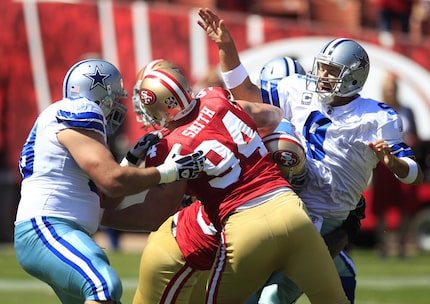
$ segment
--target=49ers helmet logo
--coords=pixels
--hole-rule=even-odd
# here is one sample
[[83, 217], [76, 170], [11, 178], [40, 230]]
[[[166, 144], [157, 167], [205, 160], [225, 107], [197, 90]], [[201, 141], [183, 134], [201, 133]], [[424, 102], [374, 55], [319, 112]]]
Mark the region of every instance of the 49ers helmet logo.
[[299, 158], [297, 154], [291, 151], [285, 150], [280, 150], [273, 153], [273, 158], [276, 163], [280, 165], [288, 167], [292, 167], [296, 166], [299, 162]]
[[141, 101], [144, 105], [151, 105], [155, 103], [156, 99], [155, 93], [150, 90], [146, 89], [140, 89], [139, 93], [139, 97]]

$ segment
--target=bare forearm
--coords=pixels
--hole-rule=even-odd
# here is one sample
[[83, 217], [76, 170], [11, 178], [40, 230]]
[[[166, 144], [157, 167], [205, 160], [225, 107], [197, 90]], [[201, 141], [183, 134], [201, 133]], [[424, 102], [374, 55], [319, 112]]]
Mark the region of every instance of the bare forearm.
[[133, 205], [124, 209], [107, 209], [105, 210], [101, 221], [101, 225], [124, 231], [148, 232], [156, 230], [166, 218], [168, 214], [162, 218], [155, 218], [151, 212], [145, 208], [144, 203]]
[[231, 40], [230, 42], [218, 44], [219, 54], [220, 67], [222, 72], [227, 72], [234, 69], [235, 68], [241, 63], [236, 47], [233, 41]]
[[376, 141], [368, 143], [369, 147], [373, 150], [378, 159], [386, 166], [396, 175], [399, 180], [407, 184], [411, 184], [416, 185], [422, 183], [424, 176], [422, 170], [418, 164], [412, 159], [406, 157], [400, 158], [396, 157], [392, 152], [388, 144], [383, 140], [380, 139]]
[[171, 215], [177, 210], [185, 191], [187, 183], [184, 180], [170, 184], [165, 184], [156, 186], [147, 191], [131, 197], [127, 197], [116, 209], [105, 210], [100, 224], [121, 230], [144, 231], [151, 231], [155, 230]]
[[158, 185], [160, 178], [160, 173], [155, 167], [149, 168], [144, 168], [122, 167], [116, 166], [113, 170], [101, 176], [99, 180], [95, 182], [101, 190], [109, 196], [112, 197], [121, 197], [139, 193], [154, 186]]

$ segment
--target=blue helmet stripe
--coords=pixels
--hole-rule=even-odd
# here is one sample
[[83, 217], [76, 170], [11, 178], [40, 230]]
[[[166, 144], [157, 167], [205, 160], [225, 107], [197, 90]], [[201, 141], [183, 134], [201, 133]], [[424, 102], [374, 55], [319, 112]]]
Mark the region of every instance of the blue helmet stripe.
[[330, 56], [336, 48], [337, 46], [346, 41], [350, 41], [350, 39], [340, 38], [333, 40], [325, 46], [323, 50], [320, 52], [326, 55]]
[[292, 74], [290, 70], [290, 65], [288, 59], [284, 57], [283, 60], [285, 65], [286, 75], [284, 76], [288, 76]]

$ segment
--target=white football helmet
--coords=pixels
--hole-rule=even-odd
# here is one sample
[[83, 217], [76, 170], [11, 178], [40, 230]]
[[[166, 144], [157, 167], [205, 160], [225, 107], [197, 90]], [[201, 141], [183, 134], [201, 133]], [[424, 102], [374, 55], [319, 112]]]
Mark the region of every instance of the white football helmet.
[[147, 126], [153, 123], [152, 119], [146, 114], [141, 104], [139, 95], [140, 85], [144, 76], [146, 76], [148, 72], [154, 70], [167, 68], [177, 70], [180, 74], [182, 72], [179, 66], [172, 62], [168, 60], [162, 59], [155, 59], [150, 62], [141, 69], [139, 71], [136, 77], [136, 82], [133, 91], [132, 102], [137, 121], [142, 123]]
[[267, 149], [272, 153], [272, 157], [286, 180], [293, 186], [294, 190], [298, 192], [301, 190], [305, 180], [306, 172], [306, 157], [304, 149], [300, 143], [293, 135], [282, 132], [275, 132], [263, 137], [263, 141]]
[[260, 72], [260, 81], [267, 81], [276, 82], [287, 76], [294, 74], [300, 74], [304, 75], [306, 74], [304, 69], [298, 61], [292, 58], [285, 56], [281, 57], [275, 58], [266, 63], [263, 67]]
[[144, 76], [140, 85], [139, 93], [140, 105], [145, 113], [147, 113], [160, 127], [167, 127], [169, 122], [178, 120], [189, 114], [194, 108], [196, 104], [193, 93], [189, 84], [184, 75], [173, 69], [159, 69], [150, 71]]
[[[368, 54], [362, 46], [353, 40], [345, 38], [339, 38], [331, 41], [324, 46], [320, 52], [314, 59], [313, 67], [311, 73], [307, 73], [307, 81], [306, 85], [307, 89], [317, 92], [321, 102], [325, 104], [330, 104], [333, 100], [334, 96], [343, 97], [348, 97], [353, 96], [362, 90], [368, 76], [370, 66]], [[340, 69], [340, 74], [335, 78], [318, 76], [319, 69], [321, 64], [329, 65]], [[333, 87], [331, 90], [323, 89], [325, 83]]]
[[127, 93], [123, 86], [123, 82], [121, 74], [117, 68], [109, 62], [99, 59], [87, 59], [77, 63], [70, 68], [65, 77], [63, 83], [63, 97], [72, 99], [76, 98], [83, 97], [98, 104], [102, 110], [107, 122], [106, 130], [108, 134], [112, 134], [118, 129], [125, 119], [127, 108], [120, 103], [120, 99], [127, 97]]

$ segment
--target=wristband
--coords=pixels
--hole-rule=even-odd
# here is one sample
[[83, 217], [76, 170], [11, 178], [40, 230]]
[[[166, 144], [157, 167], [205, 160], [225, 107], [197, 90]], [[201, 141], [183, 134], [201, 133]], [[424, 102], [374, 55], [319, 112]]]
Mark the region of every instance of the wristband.
[[414, 182], [416, 179], [418, 175], [418, 166], [416, 162], [412, 159], [408, 157], [402, 157], [404, 158], [399, 158], [405, 161], [408, 165], [409, 169], [407, 176], [403, 178], [401, 178], [395, 174], [396, 178], [406, 184], [410, 184]]
[[170, 163], [164, 163], [160, 165], [155, 168], [159, 171], [160, 176], [160, 180], [159, 184], [162, 184], [174, 182], [177, 178], [177, 176], [175, 168], [176, 168], [174, 164]]
[[242, 64], [240, 64], [232, 70], [226, 72], [222, 72], [221, 75], [225, 84], [227, 89], [232, 89], [238, 86], [248, 77], [248, 73], [245, 68]]

